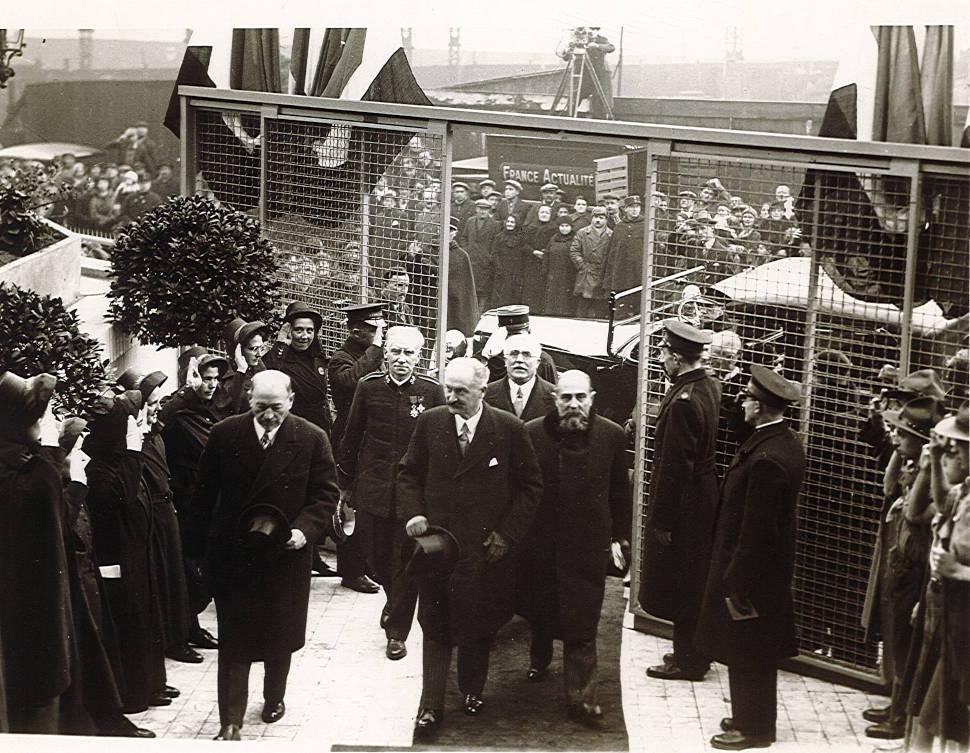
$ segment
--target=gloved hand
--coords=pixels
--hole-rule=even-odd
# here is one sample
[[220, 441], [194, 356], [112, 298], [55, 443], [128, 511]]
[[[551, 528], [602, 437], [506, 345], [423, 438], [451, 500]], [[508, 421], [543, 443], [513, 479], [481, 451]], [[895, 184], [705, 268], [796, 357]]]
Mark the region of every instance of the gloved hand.
[[384, 340], [384, 324], [379, 324], [377, 326], [373, 344], [378, 347], [382, 347]]
[[59, 446], [59, 432], [58, 423], [53, 413], [50, 401], [40, 421], [40, 445], [47, 447], [55, 447]]
[[486, 359], [490, 359], [503, 353], [503, 349], [504, 343], [508, 336], [507, 331], [505, 327], [499, 327], [491, 335], [486, 342], [482, 350], [482, 356]]
[[69, 456], [69, 476], [71, 481], [86, 485], [86, 468], [91, 459], [81, 448], [83, 439], [79, 438]]
[[134, 416], [129, 416], [127, 420], [126, 434], [125, 439], [126, 445], [126, 449], [137, 452], [141, 452], [143, 444], [143, 435], [141, 429]]
[[495, 563], [502, 559], [508, 551], [508, 544], [502, 535], [496, 531], [492, 531], [483, 543], [485, 550], [485, 561], [488, 563]]
[[198, 370], [198, 359], [195, 357], [191, 357], [189, 361], [186, 374], [186, 385], [194, 390], [198, 389], [201, 386], [202, 382], [200, 374]]
[[417, 537], [425, 534], [428, 529], [428, 519], [424, 516], [416, 516], [407, 522], [406, 527], [406, 532], [409, 537]]
[[249, 367], [247, 362], [242, 352], [241, 344], [237, 344], [233, 354], [235, 369], [238, 373], [246, 373]]
[[287, 549], [298, 550], [304, 547], [307, 542], [305, 535], [301, 530], [294, 528], [291, 531], [291, 536], [285, 545]]

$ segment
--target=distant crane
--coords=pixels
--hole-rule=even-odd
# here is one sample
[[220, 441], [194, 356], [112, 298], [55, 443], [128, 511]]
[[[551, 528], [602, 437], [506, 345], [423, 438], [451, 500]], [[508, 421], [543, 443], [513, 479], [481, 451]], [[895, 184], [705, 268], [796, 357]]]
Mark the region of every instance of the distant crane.
[[413, 61], [413, 37], [412, 33], [413, 29], [410, 27], [401, 27], [401, 36], [402, 46], [409, 61]]

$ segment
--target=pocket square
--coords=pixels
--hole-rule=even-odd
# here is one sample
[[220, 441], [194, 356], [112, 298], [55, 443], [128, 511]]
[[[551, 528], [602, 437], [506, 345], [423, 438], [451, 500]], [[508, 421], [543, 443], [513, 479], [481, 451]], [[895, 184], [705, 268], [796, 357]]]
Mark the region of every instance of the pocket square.
[[497, 458], [493, 457], [489, 462], [488, 467], [493, 467], [498, 465], [498, 461]]

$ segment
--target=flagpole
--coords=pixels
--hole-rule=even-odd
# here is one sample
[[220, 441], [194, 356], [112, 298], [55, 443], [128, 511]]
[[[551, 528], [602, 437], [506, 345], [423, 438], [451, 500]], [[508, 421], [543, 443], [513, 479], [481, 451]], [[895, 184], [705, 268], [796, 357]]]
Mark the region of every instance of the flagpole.
[[622, 78], [623, 56], [623, 46], [624, 28], [622, 25], [620, 29], [619, 48], [619, 54], [617, 64], [617, 96], [622, 96]]

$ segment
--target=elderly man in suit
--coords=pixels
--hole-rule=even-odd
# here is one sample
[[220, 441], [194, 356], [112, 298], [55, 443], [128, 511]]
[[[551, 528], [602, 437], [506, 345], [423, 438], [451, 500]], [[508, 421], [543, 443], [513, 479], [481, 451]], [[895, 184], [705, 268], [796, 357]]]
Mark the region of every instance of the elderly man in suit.
[[458, 646], [458, 682], [467, 715], [481, 714], [490, 650], [495, 633], [513, 615], [515, 564], [510, 549], [523, 538], [531, 524], [542, 491], [541, 472], [524, 424], [513, 416], [482, 403], [487, 384], [487, 368], [473, 358], [455, 358], [446, 367], [444, 385], [446, 404], [426, 411], [418, 418], [407, 452], [399, 465], [396, 498], [410, 537], [423, 536], [431, 525], [446, 529], [454, 535], [460, 552], [455, 568], [448, 577], [426, 577], [420, 587], [419, 620], [424, 633], [422, 695], [415, 725], [416, 736], [428, 738], [440, 729], [453, 644]]
[[525, 332], [509, 336], [503, 344], [503, 351], [507, 376], [489, 383], [485, 395], [485, 402], [490, 406], [512, 413], [522, 420], [527, 421], [544, 416], [555, 406], [554, 393], [555, 385], [548, 382], [537, 375], [542, 349], [538, 338], [530, 333]]
[[[284, 695], [292, 653], [304, 646], [309, 595], [311, 552], [306, 542], [319, 539], [339, 500], [334, 459], [326, 432], [308, 421], [290, 413], [295, 395], [288, 375], [273, 369], [254, 374], [251, 412], [226, 419], [213, 427], [201, 459], [187, 547], [192, 555], [208, 550], [220, 635], [218, 675], [218, 696], [221, 728], [217, 740], [239, 740], [247, 702], [248, 677], [252, 661], [263, 661], [265, 666], [263, 722], [273, 723], [285, 714]], [[269, 512], [271, 540], [276, 532], [279, 546], [258, 556], [244, 543], [242, 524], [256, 506]]]
[[695, 642], [710, 656], [728, 665], [732, 716], [721, 721], [722, 734], [715, 735], [710, 742], [715, 749], [737, 750], [769, 746], [776, 738], [776, 661], [798, 653], [791, 586], [795, 560], [796, 506], [805, 470], [805, 453], [797, 436], [784, 420], [785, 407], [799, 398], [800, 388], [764, 366], [752, 365], [750, 381], [742, 397], [745, 422], [754, 429], [726, 472], [721, 491], [713, 554]]
[[588, 375], [575, 369], [563, 373], [555, 389], [555, 407], [545, 415], [528, 422], [527, 427], [538, 457], [543, 476], [543, 496], [536, 519], [520, 550], [517, 577], [517, 611], [528, 619], [532, 628], [528, 680], [541, 681], [552, 658], [554, 638], [562, 639], [565, 688], [569, 715], [582, 723], [597, 727], [603, 715], [597, 700], [596, 666], [597, 662], [596, 640], [612, 546], [629, 542], [632, 523], [631, 501], [626, 455], [627, 440], [621, 427], [593, 411], [594, 394]]

